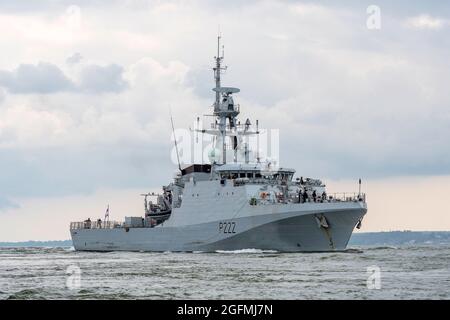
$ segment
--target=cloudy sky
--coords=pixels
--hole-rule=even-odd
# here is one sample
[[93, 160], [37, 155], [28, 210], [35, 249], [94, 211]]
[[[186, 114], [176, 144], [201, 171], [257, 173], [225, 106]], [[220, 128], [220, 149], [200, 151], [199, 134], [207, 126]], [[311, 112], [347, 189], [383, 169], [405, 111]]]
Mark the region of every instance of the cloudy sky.
[[[258, 118], [262, 127], [280, 129], [280, 160], [284, 166], [296, 168], [299, 175], [322, 178], [333, 192], [357, 190], [357, 179], [362, 177], [364, 191], [368, 192], [369, 212], [362, 231], [397, 230], [450, 230], [450, 206], [446, 200], [450, 192], [450, 5], [444, 1], [292, 1], [191, 1], [118, 0], [114, 1], [0, 1], [0, 231], [0, 241], [68, 239], [68, 222], [102, 215], [107, 204], [111, 204], [111, 216], [116, 219], [142, 212], [140, 193], [168, 184], [177, 168], [170, 158], [172, 148], [169, 105], [177, 127], [188, 128], [198, 116], [207, 113], [214, 99], [212, 65], [219, 25], [223, 37], [226, 63], [229, 67], [224, 77], [224, 84], [242, 89], [236, 99], [242, 110], [242, 117]], [[369, 5], [376, 5], [380, 10], [379, 15]]]

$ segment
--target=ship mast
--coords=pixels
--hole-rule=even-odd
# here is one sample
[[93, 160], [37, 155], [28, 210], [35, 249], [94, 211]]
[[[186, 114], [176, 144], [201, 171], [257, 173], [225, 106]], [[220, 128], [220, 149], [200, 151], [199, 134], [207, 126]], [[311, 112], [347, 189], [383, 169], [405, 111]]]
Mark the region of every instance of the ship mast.
[[[220, 56], [220, 40], [221, 36], [219, 35], [218, 34], [217, 41], [217, 56], [214, 57], [216, 62], [216, 66], [212, 69], [214, 70], [215, 82], [216, 85], [215, 88], [218, 89], [221, 87], [221, 70], [225, 70], [227, 68], [225, 67], [221, 67], [221, 62], [223, 61], [224, 57], [224, 55]], [[216, 89], [216, 94], [215, 107], [214, 109], [216, 113], [219, 110], [220, 100], [220, 91]]]
[[[227, 164], [226, 138], [230, 136], [232, 148], [234, 152], [234, 162], [237, 163], [239, 143], [241, 137], [259, 133], [249, 130], [250, 123], [247, 118], [245, 128], [237, 123], [237, 117], [240, 113], [240, 109], [239, 105], [234, 103], [233, 94], [240, 92], [240, 89], [232, 87], [222, 87], [221, 82], [221, 72], [227, 69], [227, 67], [222, 65], [224, 57], [223, 46], [222, 47], [222, 55], [220, 55], [220, 43], [221, 37], [219, 33], [217, 40], [217, 56], [214, 57], [215, 61], [215, 64], [213, 68], [215, 81], [215, 87], [212, 89], [215, 93], [214, 111], [213, 116], [217, 118], [211, 129], [196, 129], [195, 131], [204, 133], [216, 136], [215, 144], [215, 148], [219, 149], [221, 143], [222, 155], [222, 164]], [[216, 161], [210, 159], [212, 163]]]
[[216, 83], [215, 89], [216, 97], [214, 107], [214, 114], [219, 117], [219, 129], [222, 139], [221, 138], [222, 144], [222, 154], [223, 158], [222, 161], [224, 165], [226, 162], [226, 145], [225, 141], [226, 135], [226, 119], [227, 119], [226, 115], [220, 112], [221, 84], [221, 74], [222, 70], [226, 70], [226, 67], [222, 67], [221, 64], [224, 58], [223, 51], [222, 52], [222, 57], [220, 54], [220, 43], [221, 35], [219, 34], [217, 38], [217, 55], [215, 58], [216, 66], [213, 68], [215, 77], [215, 85]]

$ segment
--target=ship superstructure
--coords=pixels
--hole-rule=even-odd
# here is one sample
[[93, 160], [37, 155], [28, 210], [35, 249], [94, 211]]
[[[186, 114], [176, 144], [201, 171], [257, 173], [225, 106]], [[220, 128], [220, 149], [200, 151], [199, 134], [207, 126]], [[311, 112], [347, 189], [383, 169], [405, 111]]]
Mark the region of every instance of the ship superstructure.
[[134, 251], [201, 251], [234, 250], [252, 248], [292, 252], [303, 251], [327, 251], [344, 250], [355, 227], [359, 227], [367, 209], [365, 194], [360, 192], [352, 194], [327, 194], [322, 180], [301, 177], [294, 179], [295, 170], [281, 167], [270, 161], [261, 161], [257, 150], [255, 159], [252, 159], [247, 137], [260, 134], [257, 120], [255, 128], [247, 118], [242, 125], [237, 118], [240, 112], [240, 106], [234, 102], [233, 95], [239, 92], [237, 88], [221, 86], [221, 77], [223, 57], [220, 53], [220, 37], [218, 37], [217, 55], [213, 69], [215, 78], [213, 113], [213, 122], [210, 127], [194, 130], [214, 136], [214, 146], [209, 153], [209, 163], [192, 164], [180, 169], [171, 183], [163, 188], [161, 194], [149, 193], [144, 194], [144, 216], [126, 217], [124, 222], [87, 219], [81, 222], [71, 222], [70, 229], [75, 250], [100, 251], [125, 250]]

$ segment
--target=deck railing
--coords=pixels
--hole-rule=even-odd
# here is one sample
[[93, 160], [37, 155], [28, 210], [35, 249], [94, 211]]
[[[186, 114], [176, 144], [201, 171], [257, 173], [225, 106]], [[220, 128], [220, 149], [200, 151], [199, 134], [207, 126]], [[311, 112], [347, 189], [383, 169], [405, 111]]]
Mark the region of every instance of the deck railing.
[[366, 194], [364, 193], [345, 192], [343, 193], [334, 193], [328, 194], [328, 202], [347, 202], [354, 201], [352, 202], [360, 201], [365, 202], [366, 198]]
[[71, 230], [78, 229], [111, 229], [121, 227], [123, 226], [123, 224], [119, 222], [115, 221], [95, 221], [84, 220], [86, 221], [76, 222], [71, 222], [70, 224], [70, 228]]
[[263, 199], [255, 197], [249, 200], [250, 205], [266, 204], [285, 203], [283, 204], [293, 203], [297, 203], [301, 204], [308, 203], [327, 203], [350, 202], [366, 202], [366, 195], [363, 193], [353, 193], [348, 192], [344, 193], [337, 193], [327, 194], [325, 198], [325, 196], [317, 195], [315, 199], [310, 195], [306, 198], [295, 196], [285, 197], [281, 194], [277, 194], [276, 196], [267, 196]]

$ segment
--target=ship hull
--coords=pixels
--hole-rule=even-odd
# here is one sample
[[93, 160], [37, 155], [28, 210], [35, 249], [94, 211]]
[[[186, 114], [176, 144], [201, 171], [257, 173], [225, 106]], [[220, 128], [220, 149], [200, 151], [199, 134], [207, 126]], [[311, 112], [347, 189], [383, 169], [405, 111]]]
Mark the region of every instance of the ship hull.
[[[81, 229], [71, 230], [72, 238], [75, 249], [81, 251], [170, 251], [174, 252], [181, 251], [185, 252], [200, 251], [208, 252], [247, 249], [275, 250], [281, 252], [309, 252], [340, 251], [345, 250], [354, 228], [367, 211], [366, 207], [357, 202], [349, 206], [334, 208], [323, 208], [319, 210], [293, 210], [286, 212], [276, 212], [264, 214], [243, 216], [216, 220], [204, 223], [179, 226], [159, 226], [152, 228]], [[326, 218], [328, 227], [321, 226], [317, 218], [322, 216]]]

